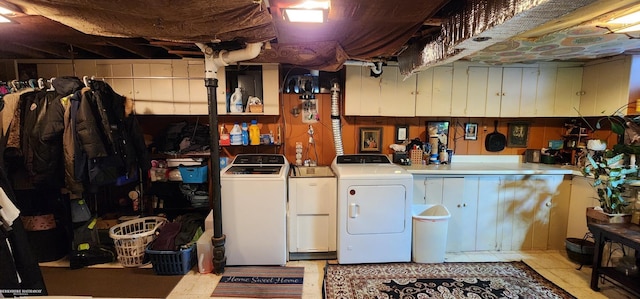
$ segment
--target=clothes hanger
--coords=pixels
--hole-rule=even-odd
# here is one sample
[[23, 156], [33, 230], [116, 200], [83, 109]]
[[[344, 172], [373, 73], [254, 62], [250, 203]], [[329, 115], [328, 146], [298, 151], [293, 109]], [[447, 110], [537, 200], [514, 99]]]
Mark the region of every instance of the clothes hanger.
[[42, 90], [45, 89], [44, 79], [43, 78], [39, 78], [37, 81], [38, 87], [38, 89]]
[[53, 77], [49, 80], [48, 81], [50, 84], [49, 90], [48, 88], [47, 91], [55, 91], [55, 89], [52, 83], [53, 83], [53, 82], [56, 78], [57, 77]]
[[83, 75], [83, 82], [85, 86], [86, 87], [90, 87], [89, 77], [85, 75], [84, 77]]

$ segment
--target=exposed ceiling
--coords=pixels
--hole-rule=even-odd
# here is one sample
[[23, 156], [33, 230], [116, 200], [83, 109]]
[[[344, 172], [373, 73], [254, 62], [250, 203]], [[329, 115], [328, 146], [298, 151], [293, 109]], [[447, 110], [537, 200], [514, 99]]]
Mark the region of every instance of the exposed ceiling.
[[[0, 59], [72, 59], [139, 58], [149, 59], [203, 57], [195, 42], [208, 43], [216, 49], [232, 50], [242, 47], [245, 42], [266, 42], [265, 48], [254, 62], [275, 62], [322, 70], [339, 70], [346, 60], [377, 61], [397, 60], [399, 55], [409, 56], [411, 63], [407, 72], [414, 72], [439, 62], [462, 59], [490, 63], [502, 63], [590, 59], [626, 53], [640, 53], [640, 32], [625, 34], [611, 33], [615, 28], [603, 22], [622, 13], [640, 10], [639, 1], [625, 0], [488, 0], [483, 1], [449, 0], [404, 0], [400, 1], [332, 0], [327, 24], [290, 24], [283, 20], [279, 9], [293, 5], [298, 0], [194, 0], [182, 2], [163, 0], [139, 1], [33, 0], [0, 0], [0, 6], [9, 6], [18, 11], [11, 24], [0, 24]], [[444, 54], [427, 61], [421, 56], [435, 48]], [[488, 40], [477, 42], [478, 36]]]

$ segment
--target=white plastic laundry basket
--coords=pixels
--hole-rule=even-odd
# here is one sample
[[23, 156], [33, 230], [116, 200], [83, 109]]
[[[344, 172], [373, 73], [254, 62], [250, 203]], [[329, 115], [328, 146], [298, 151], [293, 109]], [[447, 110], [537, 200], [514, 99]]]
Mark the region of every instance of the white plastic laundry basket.
[[148, 244], [155, 239], [155, 231], [165, 223], [167, 219], [162, 217], [153, 216], [149, 217], [145, 217], [127, 221], [116, 225], [110, 228], [109, 235], [114, 241], [118, 259], [121, 264], [126, 267], [137, 267], [143, 265], [145, 254], [145, 249]]

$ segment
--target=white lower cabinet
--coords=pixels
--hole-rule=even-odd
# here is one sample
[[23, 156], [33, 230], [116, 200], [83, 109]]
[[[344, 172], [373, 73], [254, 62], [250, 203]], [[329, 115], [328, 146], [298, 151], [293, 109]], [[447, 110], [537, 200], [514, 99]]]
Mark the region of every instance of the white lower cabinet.
[[447, 236], [447, 252], [502, 250], [560, 249], [566, 228], [568, 204], [568, 184], [562, 175], [488, 175], [460, 176], [414, 175], [414, 204], [444, 204], [451, 214]]
[[335, 177], [303, 177], [299, 178], [289, 177], [289, 184], [288, 234], [288, 246], [289, 252], [294, 253], [336, 252], [336, 225], [337, 221], [336, 217], [337, 201], [337, 182]]
[[550, 229], [556, 230], [564, 228], [561, 223], [554, 227], [550, 226], [552, 210], [556, 204], [559, 208], [566, 203], [566, 194], [562, 194], [561, 185], [563, 181], [563, 175], [537, 175], [533, 176], [523, 175], [515, 175], [511, 176], [505, 176], [502, 184], [501, 191], [498, 232], [501, 240], [500, 250], [515, 250], [549, 249], [549, 245], [558, 242], [550, 242]]
[[566, 235], [567, 238], [583, 238], [588, 231], [586, 220], [586, 209], [589, 207], [599, 206], [597, 191], [593, 186], [594, 180], [593, 178], [581, 176], [574, 176], [571, 182], [571, 191], [568, 218], [568, 225]]

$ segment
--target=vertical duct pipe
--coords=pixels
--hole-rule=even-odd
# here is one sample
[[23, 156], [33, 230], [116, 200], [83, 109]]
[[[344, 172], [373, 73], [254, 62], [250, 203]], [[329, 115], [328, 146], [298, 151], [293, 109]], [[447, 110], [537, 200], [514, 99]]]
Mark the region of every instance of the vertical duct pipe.
[[213, 203], [212, 208], [213, 212], [214, 232], [212, 237], [214, 274], [222, 274], [226, 265], [226, 258], [224, 245], [227, 237], [223, 234], [221, 204], [221, 192], [219, 154], [219, 141], [218, 122], [217, 99], [217, 90], [218, 84], [217, 73], [219, 68], [239, 61], [252, 59], [259, 55], [262, 43], [257, 43], [247, 44], [246, 48], [229, 52], [224, 50], [217, 53], [210, 47], [201, 43], [197, 43], [197, 45], [205, 55], [205, 85], [207, 88], [207, 94], [210, 132], [210, 160], [211, 170], [210, 183], [212, 187], [214, 198], [210, 199]]
[[336, 155], [344, 155], [343, 145], [342, 141], [339, 104], [340, 88], [339, 84], [337, 82], [333, 82], [331, 89], [331, 113], [332, 129], [334, 141], [334, 146], [336, 151]]

